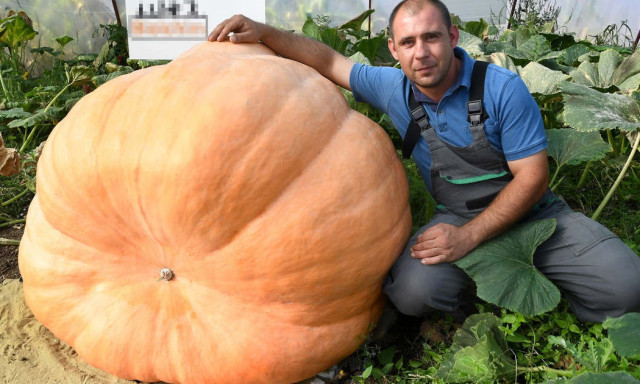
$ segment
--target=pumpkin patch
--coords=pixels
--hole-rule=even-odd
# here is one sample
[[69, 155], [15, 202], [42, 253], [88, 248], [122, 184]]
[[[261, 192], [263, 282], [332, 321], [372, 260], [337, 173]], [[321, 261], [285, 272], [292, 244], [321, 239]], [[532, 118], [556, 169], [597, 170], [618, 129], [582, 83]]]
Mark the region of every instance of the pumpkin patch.
[[37, 193], [30, 207], [18, 257], [26, 301], [37, 319], [91, 364], [121, 378], [174, 383], [289, 383], [304, 379], [327, 368], [354, 351], [372, 329], [385, 303], [380, 284], [408, 237], [411, 225], [406, 176], [390, 141], [382, 129], [366, 117], [350, 109], [338, 88], [311, 68], [277, 56], [260, 44], [202, 43], [166, 65], [147, 68], [114, 79], [82, 98], [52, 132], [37, 166]]

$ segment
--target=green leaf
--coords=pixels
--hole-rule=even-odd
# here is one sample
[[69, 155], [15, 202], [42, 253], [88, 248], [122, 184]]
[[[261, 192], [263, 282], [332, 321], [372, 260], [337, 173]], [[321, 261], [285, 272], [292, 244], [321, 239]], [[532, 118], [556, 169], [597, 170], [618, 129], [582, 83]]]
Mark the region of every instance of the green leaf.
[[347, 30], [362, 31], [362, 25], [367, 18], [376, 11], [373, 9], [369, 9], [352, 19], [341, 25], [338, 29]]
[[527, 58], [533, 61], [537, 61], [544, 57], [548, 54], [552, 52], [550, 45], [544, 37], [540, 35], [535, 35], [522, 45], [517, 48], [525, 54]]
[[574, 44], [565, 49], [559, 57], [559, 61], [569, 66], [573, 66], [575, 63], [579, 62], [579, 58], [584, 55], [591, 51], [587, 45], [583, 44]]
[[320, 39], [320, 29], [318, 25], [311, 18], [307, 18], [302, 28], [302, 32], [305, 36], [318, 40]]
[[39, 123], [50, 119], [51, 115], [50, 112], [45, 112], [44, 109], [40, 109], [34, 114], [27, 117], [21, 119], [17, 119], [10, 122], [6, 125], [10, 128], [18, 128], [22, 127], [26, 128], [34, 126]]
[[476, 57], [484, 54], [484, 44], [483, 40], [471, 34], [461, 30], [458, 43], [458, 46], [462, 48], [469, 53], [470, 56]]
[[95, 76], [95, 72], [94, 68], [88, 66], [80, 65], [76, 65], [70, 68], [72, 69], [67, 69], [66, 74], [68, 83], [73, 86], [78, 86], [80, 87], [84, 85], [92, 82], [92, 78]]
[[616, 351], [621, 356], [631, 358], [636, 358], [640, 357], [640, 313], [629, 313], [617, 318], [607, 318], [603, 323], [603, 327], [609, 331], [609, 336], [613, 343]]
[[354, 47], [355, 51], [363, 54], [368, 59], [370, 63], [375, 63], [378, 53], [381, 49], [381, 45], [387, 46], [387, 41], [381, 36], [377, 36], [369, 39], [363, 39], [357, 42], [357, 43]]
[[454, 264], [463, 269], [477, 284], [477, 293], [480, 298], [490, 303], [530, 316], [539, 315], [552, 309], [560, 302], [560, 291], [544, 275], [537, 270], [533, 264], [533, 256], [536, 248], [551, 236], [555, 230], [556, 224], [554, 219], [548, 219], [522, 224], [495, 238], [485, 242]]
[[512, 378], [515, 371], [515, 364], [507, 351], [508, 347], [504, 334], [499, 328], [500, 320], [490, 313], [474, 314], [466, 319], [462, 327], [456, 331], [451, 348], [444, 358], [441, 366], [435, 375], [449, 383], [482, 382], [489, 382], [508, 376]]
[[574, 82], [580, 84], [591, 87], [599, 86], [599, 75], [597, 65], [588, 61], [584, 61], [579, 65], [577, 69], [570, 72], [570, 76], [572, 77]]
[[37, 33], [18, 13], [7, 18], [0, 20], [0, 30], [4, 30], [4, 32], [0, 37], [0, 43], [6, 44], [12, 52], [17, 46], [23, 42], [33, 39]]
[[519, 72], [522, 78], [531, 93], [536, 93], [546, 95], [554, 94], [558, 92], [558, 85], [563, 81], [565, 81], [570, 77], [559, 71], [552, 70], [536, 62], [530, 62]]
[[598, 131], [585, 132], [581, 132], [571, 129], [550, 129], [546, 131], [548, 142], [548, 154], [555, 159], [560, 167], [566, 164], [575, 165], [588, 161], [602, 159], [611, 149], [610, 145], [604, 141]]
[[72, 37], [68, 36], [62, 36], [55, 39], [55, 41], [59, 43], [62, 49], [70, 42], [74, 40]]
[[394, 346], [392, 346], [387, 348], [378, 354], [377, 357], [380, 364], [384, 366], [388, 364], [393, 363], [393, 359], [395, 352], [397, 348]]
[[600, 373], [596, 374], [592, 373], [588, 373], [579, 375], [564, 383], [571, 384], [609, 384], [613, 383], [620, 384], [636, 384], [640, 383], [640, 381], [636, 379], [628, 373], [624, 372], [609, 372], [605, 373]]
[[370, 365], [364, 370], [362, 374], [362, 378], [367, 379], [371, 374], [373, 370], [373, 365]]
[[614, 50], [610, 49], [601, 53], [600, 59], [598, 63], [599, 82], [599, 86], [604, 88], [613, 85], [615, 85], [613, 81], [614, 74], [623, 59], [622, 55]]
[[465, 25], [464, 31], [477, 37], [483, 40], [488, 37], [489, 31], [489, 24], [482, 18], [478, 21], [468, 21]]
[[28, 117], [32, 115], [31, 113], [25, 111], [21, 108], [17, 107], [19, 108], [14, 108], [7, 110], [0, 110], [0, 119], [20, 119]]
[[559, 85], [563, 93], [564, 105], [563, 118], [566, 124], [580, 131], [591, 131], [603, 129], [613, 129], [617, 128], [626, 131], [634, 131], [640, 128], [640, 107], [636, 101], [624, 95], [616, 94], [606, 94], [582, 85], [565, 82]]
[[504, 53], [500, 52], [498, 53], [493, 53], [489, 56], [485, 56], [482, 60], [498, 65], [511, 71], [518, 74], [520, 73], [519, 69], [514, 63], [512, 59]]
[[621, 84], [628, 79], [636, 75], [640, 74], [640, 50], [636, 50], [632, 55], [627, 57], [616, 70], [613, 76], [613, 80], [615, 84]]

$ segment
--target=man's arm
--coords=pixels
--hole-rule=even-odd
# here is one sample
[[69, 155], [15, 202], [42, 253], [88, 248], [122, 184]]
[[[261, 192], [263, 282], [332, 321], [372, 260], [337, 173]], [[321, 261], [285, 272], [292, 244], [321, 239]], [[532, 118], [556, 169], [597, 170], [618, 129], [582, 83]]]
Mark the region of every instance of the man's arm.
[[548, 164], [546, 151], [541, 151], [531, 156], [518, 160], [507, 162], [514, 177], [487, 208], [483, 212], [463, 226], [459, 227], [447, 224], [438, 224], [428, 229], [419, 236], [416, 243], [412, 248], [412, 256], [421, 259], [422, 264], [436, 264], [444, 262], [453, 262], [463, 257], [481, 243], [503, 232], [509, 228], [525, 215], [542, 196], [548, 188]]
[[223, 41], [232, 33], [229, 39], [232, 43], [262, 42], [279, 55], [305, 64], [315, 69], [325, 77], [343, 88], [350, 90], [349, 77], [354, 62], [319, 41], [269, 26], [265, 24], [256, 22], [242, 15], [236, 15], [218, 24], [208, 37], [208, 41]]

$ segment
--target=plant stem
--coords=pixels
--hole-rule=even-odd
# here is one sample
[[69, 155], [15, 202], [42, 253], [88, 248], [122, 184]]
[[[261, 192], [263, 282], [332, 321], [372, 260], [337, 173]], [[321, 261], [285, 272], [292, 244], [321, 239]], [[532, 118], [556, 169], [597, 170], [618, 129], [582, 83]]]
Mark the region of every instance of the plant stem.
[[550, 189], [554, 190], [557, 186], [558, 185], [554, 185], [555, 181], [557, 178], [558, 177], [561, 166], [556, 162], [556, 169], [549, 183]]
[[613, 152], [614, 157], [616, 157], [620, 154], [615, 144], [615, 140], [611, 129], [606, 129], [607, 137], [609, 143], [614, 153]]
[[20, 243], [20, 241], [18, 240], [2, 238], [0, 238], [0, 245], [11, 245], [18, 246]]
[[6, 87], [6, 85], [4, 81], [4, 78], [2, 74], [1, 67], [0, 70], [0, 83], [2, 87], [3, 91], [4, 94], [7, 101], [12, 101], [9, 96], [9, 93]]
[[26, 194], [29, 190], [30, 189], [26, 189], [21, 192], [21, 193], [6, 201], [1, 203], [0, 206], [2, 206], [2, 207], [10, 204], [17, 200]]
[[10, 221], [0, 224], [0, 228], [6, 227], [17, 224], [21, 224], [26, 222], [26, 219], [20, 219], [16, 220]]
[[594, 213], [591, 218], [596, 221], [597, 221], [606, 205], [619, 185], [621, 181], [628, 169], [631, 163], [640, 143], [640, 131], [635, 131], [635, 141], [630, 154], [618, 177], [605, 197]]
[[[32, 138], [37, 130], [38, 124], [36, 124], [23, 143], [19, 151], [21, 153], [23, 153], [26, 149]], [[72, 84], [72, 82], [64, 86], [63, 88], [49, 103], [45, 108], [42, 113], [46, 113], [48, 110], [55, 102]]]
[[577, 188], [582, 188], [586, 183], [588, 173], [592, 165], [592, 161], [588, 161], [582, 173], [578, 183], [577, 186]]
[[539, 366], [537, 367], [519, 367], [518, 370], [520, 371], [533, 373], [542, 372], [552, 373], [557, 375], [567, 377], [571, 377], [575, 374], [572, 371], [555, 369], [547, 366]]

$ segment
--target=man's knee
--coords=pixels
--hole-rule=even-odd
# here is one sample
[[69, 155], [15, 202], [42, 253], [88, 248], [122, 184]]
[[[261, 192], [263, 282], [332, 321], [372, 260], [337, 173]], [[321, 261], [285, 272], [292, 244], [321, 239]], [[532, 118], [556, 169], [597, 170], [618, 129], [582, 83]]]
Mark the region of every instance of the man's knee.
[[602, 322], [608, 317], [619, 317], [629, 312], [640, 312], [640, 274], [628, 273], [620, 276], [620, 274], [608, 276], [604, 283], [592, 294], [585, 297], [580, 300], [569, 300], [576, 315], [581, 321], [590, 322]]
[[433, 310], [452, 311], [458, 307], [460, 297], [463, 291], [469, 284], [469, 280], [464, 273], [456, 267], [449, 264], [441, 264], [433, 266], [425, 266], [417, 262], [414, 268], [406, 268], [400, 273], [396, 271], [390, 275], [383, 289], [396, 308], [403, 314], [413, 316], [421, 316]]

